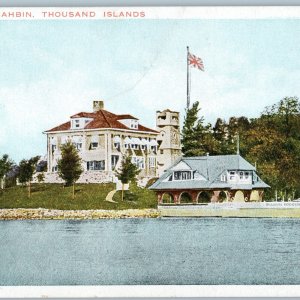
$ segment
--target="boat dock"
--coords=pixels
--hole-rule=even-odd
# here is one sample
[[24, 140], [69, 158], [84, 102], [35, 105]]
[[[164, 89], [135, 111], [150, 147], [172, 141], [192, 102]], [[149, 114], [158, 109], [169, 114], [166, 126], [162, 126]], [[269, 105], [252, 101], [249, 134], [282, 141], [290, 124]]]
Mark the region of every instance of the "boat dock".
[[159, 214], [163, 217], [232, 217], [255, 218], [300, 218], [300, 202], [295, 202], [291, 201], [289, 202], [264, 202], [242, 203], [234, 203], [230, 202], [220, 203], [210, 203], [205, 205], [201, 204], [189, 204], [182, 205], [167, 204], [159, 205], [158, 208]]

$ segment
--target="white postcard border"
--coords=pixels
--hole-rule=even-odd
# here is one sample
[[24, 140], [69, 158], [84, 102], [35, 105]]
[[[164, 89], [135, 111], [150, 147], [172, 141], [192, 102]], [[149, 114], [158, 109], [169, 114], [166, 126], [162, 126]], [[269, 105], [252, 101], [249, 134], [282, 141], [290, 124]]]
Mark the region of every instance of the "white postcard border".
[[153, 297], [157, 298], [164, 297], [300, 297], [300, 286], [290, 285], [279, 285], [275, 286], [269, 285], [205, 285], [201, 286], [191, 285], [157, 285], [149, 286], [144, 285], [136, 286], [127, 286], [122, 286], [37, 286], [15, 286], [0, 287], [0, 298], [52, 298], [56, 297], [65, 298], [88, 298], [103, 297], [107, 298], [122, 297], [130, 298], [149, 297]]
[[29, 20], [33, 21], [38, 20], [96, 20], [102, 19], [111, 20], [138, 19], [276, 19], [300, 19], [300, 6], [226, 6], [220, 6], [184, 7], [180, 7], [29, 7], [0, 7], [0, 21], [7, 20]]
[[[219, 6], [214, 7], [50, 7], [0, 7], [0, 21], [43, 20], [95, 20], [104, 19], [108, 20], [141, 19], [279, 19], [300, 19], [300, 6], [292, 6], [286, 7], [278, 6], [237, 6], [233, 7]], [[65, 298], [92, 297], [104, 297], [108, 298], [119, 297], [228, 297], [300, 297], [300, 285], [204, 285], [198, 286], [192, 285], [167, 285], [151, 286], [140, 285], [138, 286], [0, 286], [0, 298], [42, 298], [61, 297]], [[89, 17], [54, 16], [54, 17], [45, 16], [43, 12], [73, 12], [75, 13], [85, 11], [96, 12]], [[145, 12], [145, 16], [131, 17], [120, 17], [120, 12], [141, 12]], [[112, 16], [108, 16], [103, 13], [107, 12], [116, 12]], [[30, 17], [22, 15], [26, 12], [31, 12]], [[3, 18], [3, 13], [13, 14]]]

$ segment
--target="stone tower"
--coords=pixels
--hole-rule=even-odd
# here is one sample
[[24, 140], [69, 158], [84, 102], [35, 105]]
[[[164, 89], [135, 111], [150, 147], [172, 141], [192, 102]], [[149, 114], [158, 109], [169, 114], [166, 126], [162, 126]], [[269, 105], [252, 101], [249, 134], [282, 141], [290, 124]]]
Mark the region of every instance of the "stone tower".
[[180, 131], [179, 112], [171, 111], [169, 109], [162, 111], [156, 111], [156, 124], [157, 130], [159, 134], [157, 138], [158, 145], [157, 160], [158, 171], [158, 175], [161, 176], [165, 170], [171, 166], [174, 162], [177, 159], [182, 156], [181, 150], [180, 135]]

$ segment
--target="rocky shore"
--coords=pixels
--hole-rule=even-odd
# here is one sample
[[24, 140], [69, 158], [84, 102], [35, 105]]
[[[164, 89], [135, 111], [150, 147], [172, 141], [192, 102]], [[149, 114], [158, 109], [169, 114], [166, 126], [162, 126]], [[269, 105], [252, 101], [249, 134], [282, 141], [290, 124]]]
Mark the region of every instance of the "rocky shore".
[[66, 219], [75, 219], [79, 220], [90, 219], [103, 219], [136, 218], [157, 218], [159, 214], [157, 209], [138, 209], [116, 210], [60, 210], [37, 208], [39, 209], [27, 209], [20, 208], [16, 209], [0, 209], [0, 220], [15, 220], [38, 219], [47, 219], [45, 220], [53, 219], [57, 220]]

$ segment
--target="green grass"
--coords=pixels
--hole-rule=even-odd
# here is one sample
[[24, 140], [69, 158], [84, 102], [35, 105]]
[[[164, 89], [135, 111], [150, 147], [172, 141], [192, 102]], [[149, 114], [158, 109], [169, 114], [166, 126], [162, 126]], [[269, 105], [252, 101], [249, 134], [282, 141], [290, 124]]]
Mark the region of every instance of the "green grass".
[[[26, 187], [19, 186], [8, 188], [2, 191], [0, 189], [0, 208], [37, 208], [56, 209], [69, 210], [102, 209], [110, 210], [139, 208], [155, 208], [157, 204], [155, 193], [147, 189], [143, 189], [139, 188], [135, 185], [131, 184], [130, 191], [133, 193], [128, 197], [127, 192], [126, 194], [125, 201], [121, 201], [121, 192], [117, 192], [114, 196], [114, 200], [119, 203], [112, 203], [105, 201], [106, 195], [115, 188], [115, 185], [111, 183], [105, 184], [75, 184], [75, 199], [72, 199], [72, 187], [64, 187], [59, 184], [45, 184], [34, 184], [32, 187], [32, 193], [29, 199]], [[127, 201], [130, 199], [135, 199], [132, 201]]]

